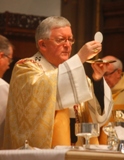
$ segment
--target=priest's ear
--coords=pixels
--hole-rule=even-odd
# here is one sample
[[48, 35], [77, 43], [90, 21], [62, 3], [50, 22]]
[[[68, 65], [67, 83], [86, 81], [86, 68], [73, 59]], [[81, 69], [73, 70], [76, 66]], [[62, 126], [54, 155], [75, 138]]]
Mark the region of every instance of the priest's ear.
[[4, 54], [1, 50], [0, 53], [0, 60], [3, 56]]
[[38, 42], [39, 49], [41, 50], [45, 50], [46, 49], [46, 45], [44, 40], [40, 39]]

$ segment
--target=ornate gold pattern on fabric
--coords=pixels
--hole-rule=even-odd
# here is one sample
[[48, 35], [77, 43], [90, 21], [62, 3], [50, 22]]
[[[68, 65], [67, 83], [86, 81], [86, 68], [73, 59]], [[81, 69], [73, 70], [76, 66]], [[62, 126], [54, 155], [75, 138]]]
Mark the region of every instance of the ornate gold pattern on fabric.
[[56, 95], [57, 69], [51, 71], [45, 72], [42, 70], [42, 66], [41, 66], [37, 63], [27, 59], [23, 60], [25, 61], [20, 61], [16, 65], [13, 71], [13, 73], [10, 84], [10, 91], [9, 95], [7, 117], [6, 119], [4, 139], [4, 148], [7, 149], [14, 149], [18, 148], [23, 145], [26, 139], [27, 139], [32, 147], [45, 148], [51, 148], [53, 129], [55, 111]]

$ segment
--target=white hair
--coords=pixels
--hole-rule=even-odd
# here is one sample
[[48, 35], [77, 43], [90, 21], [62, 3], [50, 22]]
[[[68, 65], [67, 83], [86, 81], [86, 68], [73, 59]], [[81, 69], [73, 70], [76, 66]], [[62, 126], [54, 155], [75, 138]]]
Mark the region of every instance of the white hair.
[[116, 67], [114, 68], [117, 68], [123, 70], [123, 66], [122, 62], [118, 59], [115, 60], [117, 61], [112, 64]]
[[123, 64], [121, 60], [113, 56], [109, 55], [104, 57], [101, 59], [108, 60], [115, 60], [117, 61], [112, 63], [115, 69], [119, 69], [123, 70]]
[[36, 45], [38, 48], [38, 41], [41, 39], [49, 38], [51, 31], [51, 29], [56, 28], [64, 27], [66, 26], [70, 26], [71, 28], [71, 25], [69, 21], [65, 18], [60, 16], [52, 16], [48, 17], [42, 21], [41, 21], [36, 30], [35, 37]]

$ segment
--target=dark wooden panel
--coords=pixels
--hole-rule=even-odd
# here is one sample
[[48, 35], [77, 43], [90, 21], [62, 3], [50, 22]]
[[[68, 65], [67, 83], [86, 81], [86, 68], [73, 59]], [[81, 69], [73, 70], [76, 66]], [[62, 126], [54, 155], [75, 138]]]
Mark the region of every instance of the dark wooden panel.
[[37, 16], [21, 14], [6, 12], [4, 13], [0, 13], [0, 34], [4, 35], [5, 36], [11, 41], [14, 46], [14, 58], [13, 56], [14, 61], [11, 65], [9, 70], [5, 73], [3, 78], [8, 82], [10, 81], [11, 75], [14, 65], [16, 62], [18, 60], [22, 58], [29, 57], [36, 53], [37, 49], [36, 50], [35, 37], [35, 32], [36, 28], [41, 21], [47, 17], [41, 16]]
[[117, 57], [122, 60], [123, 64], [124, 64], [124, 30], [124, 1], [120, 0], [108, 1], [107, 0], [105, 1], [103, 0], [102, 7], [103, 25], [103, 32], [104, 36], [103, 47], [103, 56], [110, 55], [116, 56]]
[[31, 56], [36, 52], [36, 48], [34, 36], [35, 36], [35, 32], [36, 28], [41, 21], [47, 17], [41, 16], [37, 16], [21, 14], [6, 12], [4, 13], [0, 13], [0, 34], [4, 35], [5, 36], [12, 42], [15, 47], [14, 53], [14, 57], [19, 58], [23, 58]]

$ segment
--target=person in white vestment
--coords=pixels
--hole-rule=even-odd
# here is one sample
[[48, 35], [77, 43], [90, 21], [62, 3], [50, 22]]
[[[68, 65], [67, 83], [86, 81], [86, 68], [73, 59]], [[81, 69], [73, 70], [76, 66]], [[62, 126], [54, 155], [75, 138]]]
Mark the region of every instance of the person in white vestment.
[[0, 146], [1, 148], [1, 144], [3, 139], [2, 131], [3, 133], [4, 122], [6, 113], [6, 109], [8, 97], [9, 88], [9, 84], [3, 79], [2, 78], [7, 69], [9, 69], [9, 66], [11, 62], [13, 54], [13, 47], [9, 40], [5, 37], [1, 35], [0, 36]]
[[[35, 38], [38, 51], [33, 57], [22, 59], [18, 61], [14, 67], [10, 84], [10, 89], [8, 102], [7, 109], [7, 116], [5, 124], [4, 141], [3, 149], [16, 149], [24, 145], [25, 140], [28, 140], [29, 144], [34, 147], [43, 148], [51, 148], [57, 145], [71, 145], [70, 134], [70, 112], [69, 108], [72, 108], [71, 112], [74, 112], [72, 107], [76, 104], [81, 105], [82, 103], [89, 102], [89, 113], [92, 117], [92, 121], [98, 123], [102, 126], [107, 120], [110, 114], [112, 106], [112, 100], [111, 93], [110, 89], [104, 80], [104, 97], [105, 102], [104, 109], [103, 113], [100, 112], [100, 105], [95, 97], [92, 85], [90, 81], [86, 75], [83, 63], [97, 55], [102, 49], [102, 44], [94, 40], [86, 43], [81, 48], [74, 56], [70, 58], [71, 54], [72, 46], [74, 42], [74, 38], [72, 33], [71, 26], [70, 22], [66, 18], [59, 16], [49, 16], [39, 24], [36, 30]], [[101, 72], [94, 71], [95, 77], [101, 78], [105, 72], [106, 65], [98, 66], [98, 70]]]

